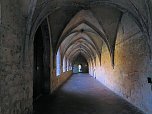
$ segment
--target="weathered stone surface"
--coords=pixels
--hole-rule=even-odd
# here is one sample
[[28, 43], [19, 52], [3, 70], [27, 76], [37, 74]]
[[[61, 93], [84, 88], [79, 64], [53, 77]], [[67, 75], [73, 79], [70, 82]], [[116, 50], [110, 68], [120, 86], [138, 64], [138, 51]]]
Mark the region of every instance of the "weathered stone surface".
[[[124, 98], [128, 101], [144, 111], [147, 114], [151, 114], [152, 112], [151, 108], [152, 106], [152, 96], [151, 98], [152, 91], [150, 85], [147, 81], [147, 77], [151, 77], [152, 79], [151, 73], [152, 73], [150, 69], [152, 63], [149, 57], [149, 47], [148, 49], [146, 38], [143, 36], [134, 22], [130, 20], [129, 16], [124, 16], [126, 17], [122, 19], [121, 25], [118, 32], [115, 50], [115, 63], [114, 70], [111, 65], [111, 61], [108, 50], [106, 46], [103, 47], [101, 59], [102, 61], [101, 66], [99, 65], [96, 66], [95, 74], [97, 79], [116, 93]], [[90, 69], [90, 74], [93, 75], [93, 73]], [[98, 63], [99, 61], [100, 60], [95, 61]], [[122, 26], [123, 28], [123, 33], [122, 30]]]
[[[28, 72], [23, 71], [28, 69], [23, 69], [22, 64], [22, 55], [23, 43], [25, 36], [26, 21], [25, 16], [24, 18], [21, 11], [20, 13], [20, 6], [19, 6], [17, 1], [4, 1], [2, 0], [2, 4], [0, 8], [1, 15], [0, 22], [1, 22], [0, 27], [0, 78], [0, 113], [3, 114], [30, 114], [32, 111], [32, 93], [31, 89], [32, 85], [32, 81]], [[30, 71], [29, 68], [28, 71]]]

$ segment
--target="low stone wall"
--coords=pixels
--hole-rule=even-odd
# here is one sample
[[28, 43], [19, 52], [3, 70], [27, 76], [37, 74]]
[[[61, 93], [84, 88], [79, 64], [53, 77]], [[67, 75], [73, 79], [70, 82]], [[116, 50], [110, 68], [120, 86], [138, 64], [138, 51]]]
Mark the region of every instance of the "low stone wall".
[[62, 73], [58, 76], [57, 76], [54, 74], [51, 78], [51, 93], [58, 89], [72, 74], [72, 73], [71, 69], [70, 71], [67, 71]]

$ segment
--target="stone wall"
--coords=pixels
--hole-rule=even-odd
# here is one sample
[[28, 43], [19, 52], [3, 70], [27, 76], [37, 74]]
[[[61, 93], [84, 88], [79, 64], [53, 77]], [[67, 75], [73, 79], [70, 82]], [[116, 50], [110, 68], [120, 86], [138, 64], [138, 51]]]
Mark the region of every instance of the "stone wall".
[[[25, 49], [26, 41], [27, 33], [26, 35], [27, 21], [27, 17], [29, 17], [22, 12], [24, 12], [20, 0], [13, 1], [11, 0], [3, 0], [1, 1], [0, 2], [0, 114], [31, 114], [33, 109], [33, 56], [33, 42], [30, 43], [32, 44], [28, 44], [32, 47], [26, 52], [29, 52], [25, 54]], [[52, 78], [51, 88], [53, 91], [61, 85], [72, 73], [73, 72], [67, 71], [69, 72], [62, 73], [61, 76], [57, 77], [54, 75], [50, 78]], [[26, 62], [24, 56], [24, 55], [28, 55], [26, 57]]]
[[55, 75], [52, 75], [51, 80], [51, 92], [53, 92], [59, 88], [69, 77], [70, 79], [71, 74], [72, 76], [72, 71], [71, 70], [69, 71], [63, 72], [58, 76], [56, 76], [56, 71], [57, 70], [53, 70], [55, 71], [53, 74]]
[[31, 66], [26, 68], [23, 68], [22, 60], [24, 41], [25, 37], [26, 25], [26, 18], [22, 11], [22, 9], [18, 0], [17, 1], [7, 0], [1, 0], [0, 3], [1, 7], [0, 8], [0, 37], [0, 114], [30, 114], [30, 113], [32, 109], [32, 79], [31, 75], [32, 71]]
[[147, 40], [142, 34], [137, 26], [132, 19], [131, 20], [127, 14], [125, 14], [121, 20], [121, 24], [118, 31], [116, 44], [115, 49], [115, 63], [114, 70], [111, 64], [110, 54], [109, 56], [108, 48], [104, 45], [102, 49], [101, 64], [102, 65], [98, 64], [99, 62], [98, 58], [96, 56], [96, 61], [95, 74], [93, 74], [93, 70], [91, 68], [90, 73], [91, 75], [95, 75], [97, 80], [98, 80], [109, 88], [116, 93], [143, 111], [147, 114], [152, 114], [152, 91], [150, 85], [147, 81], [147, 77], [151, 77], [152, 79], [152, 62], [149, 57], [149, 49], [147, 46]]

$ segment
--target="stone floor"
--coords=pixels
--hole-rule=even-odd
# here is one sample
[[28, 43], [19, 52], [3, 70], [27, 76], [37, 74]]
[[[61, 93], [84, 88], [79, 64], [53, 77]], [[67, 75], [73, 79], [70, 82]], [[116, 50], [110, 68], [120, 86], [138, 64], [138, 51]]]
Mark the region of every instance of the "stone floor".
[[35, 103], [34, 108], [34, 114], [144, 114], [138, 110], [133, 106], [115, 94], [100, 83], [96, 80], [87, 74], [75, 74], [66, 83], [52, 96], [48, 96], [42, 97]]

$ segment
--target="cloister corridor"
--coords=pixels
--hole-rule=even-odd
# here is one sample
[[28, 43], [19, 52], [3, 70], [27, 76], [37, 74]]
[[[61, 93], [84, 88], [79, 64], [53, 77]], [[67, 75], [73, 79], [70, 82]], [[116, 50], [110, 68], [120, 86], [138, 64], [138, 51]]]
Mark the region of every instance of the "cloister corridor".
[[152, 114], [152, 0], [0, 0], [0, 114]]

